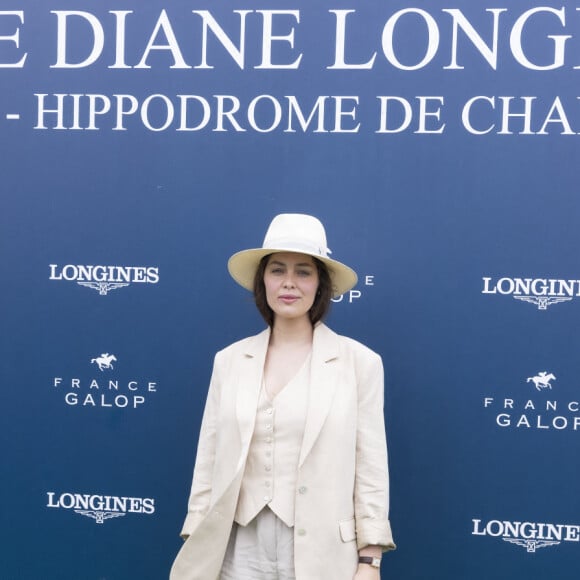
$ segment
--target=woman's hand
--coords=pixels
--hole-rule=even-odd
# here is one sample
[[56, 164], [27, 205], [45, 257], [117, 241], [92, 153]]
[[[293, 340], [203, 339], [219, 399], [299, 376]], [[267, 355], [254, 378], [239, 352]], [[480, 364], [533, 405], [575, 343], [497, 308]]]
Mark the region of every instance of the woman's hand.
[[371, 566], [367, 564], [359, 564], [355, 575], [353, 580], [380, 580], [380, 569]]

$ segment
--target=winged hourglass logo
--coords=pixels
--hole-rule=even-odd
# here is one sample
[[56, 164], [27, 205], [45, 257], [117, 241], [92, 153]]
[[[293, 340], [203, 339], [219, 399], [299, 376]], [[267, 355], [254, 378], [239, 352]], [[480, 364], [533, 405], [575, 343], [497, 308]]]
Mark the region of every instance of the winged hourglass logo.
[[78, 284], [98, 291], [100, 295], [106, 295], [111, 290], [117, 289], [123, 287], [129, 286], [129, 283], [121, 283], [99, 282], [83, 282], [79, 281]]
[[558, 303], [572, 300], [572, 298], [558, 297], [532, 296], [518, 296], [514, 295], [513, 298], [519, 300], [527, 302], [536, 305], [538, 308], [538, 310], [546, 310], [550, 305]]
[[108, 519], [117, 517], [121, 517], [126, 515], [126, 513], [112, 512], [99, 511], [89, 510], [73, 510], [78, 514], [93, 518], [94, 518], [97, 524], [103, 524], [105, 519]]
[[528, 553], [534, 553], [538, 547], [539, 548], [561, 544], [557, 541], [538, 540], [532, 539], [522, 539], [506, 538], [502, 538], [504, 541], [512, 543], [520, 546], [525, 547]]

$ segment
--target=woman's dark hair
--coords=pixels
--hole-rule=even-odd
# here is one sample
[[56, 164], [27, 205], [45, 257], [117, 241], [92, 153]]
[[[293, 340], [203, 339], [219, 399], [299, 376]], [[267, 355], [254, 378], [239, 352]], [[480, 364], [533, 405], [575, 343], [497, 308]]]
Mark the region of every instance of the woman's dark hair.
[[[332, 283], [329, 271], [326, 265], [321, 261], [314, 257], [312, 257], [318, 271], [319, 285], [314, 302], [309, 312], [310, 320], [313, 326], [318, 322], [324, 319], [329, 310], [331, 301], [333, 294]], [[274, 314], [267, 302], [264, 280], [264, 275], [271, 253], [262, 258], [259, 264], [254, 277], [254, 281], [253, 290], [255, 302], [259, 312], [270, 327], [273, 327], [274, 319]]]

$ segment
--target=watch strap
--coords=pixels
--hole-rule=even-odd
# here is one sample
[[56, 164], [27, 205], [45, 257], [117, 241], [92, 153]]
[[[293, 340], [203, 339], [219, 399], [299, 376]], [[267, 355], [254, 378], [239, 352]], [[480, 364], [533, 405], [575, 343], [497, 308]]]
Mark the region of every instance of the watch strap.
[[359, 563], [364, 563], [376, 568], [380, 568], [381, 562], [381, 558], [366, 556], [360, 556], [358, 560]]

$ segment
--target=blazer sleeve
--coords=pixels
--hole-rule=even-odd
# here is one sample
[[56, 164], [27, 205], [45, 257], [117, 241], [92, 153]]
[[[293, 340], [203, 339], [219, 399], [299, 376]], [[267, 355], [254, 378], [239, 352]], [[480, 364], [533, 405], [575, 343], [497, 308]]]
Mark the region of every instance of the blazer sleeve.
[[358, 383], [358, 403], [356, 457], [354, 501], [358, 550], [370, 545], [382, 546], [383, 551], [395, 549], [389, 519], [389, 485], [387, 449], [383, 407], [384, 403], [384, 375], [382, 361], [378, 354], [371, 351], [364, 358], [364, 364], [359, 364]]
[[192, 483], [188, 504], [188, 512], [180, 534], [181, 538], [186, 539], [203, 519], [208, 511], [210, 506], [212, 487], [212, 477], [214, 466], [216, 439], [216, 427], [221, 387], [219, 358], [220, 352], [215, 356], [212, 374], [200, 430]]

